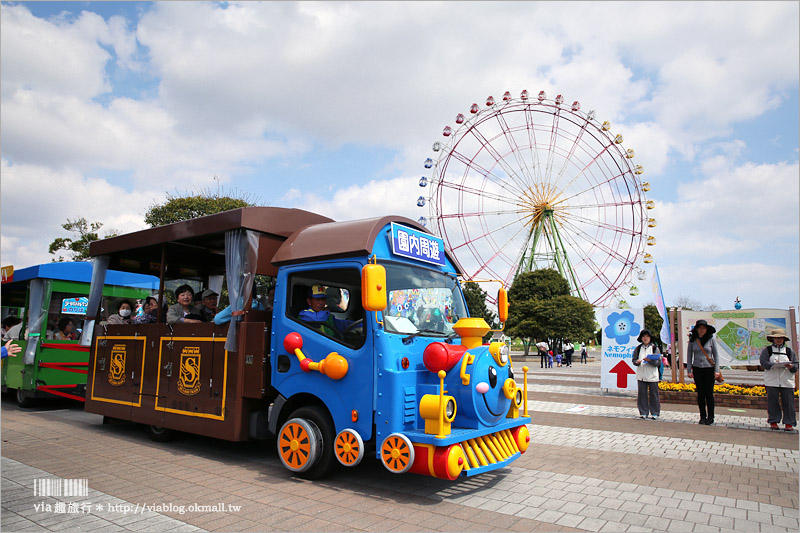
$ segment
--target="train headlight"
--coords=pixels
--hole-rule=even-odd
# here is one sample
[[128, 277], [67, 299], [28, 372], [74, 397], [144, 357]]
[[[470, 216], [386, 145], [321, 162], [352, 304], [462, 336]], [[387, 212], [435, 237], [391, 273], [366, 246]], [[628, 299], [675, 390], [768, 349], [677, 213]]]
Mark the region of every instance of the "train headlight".
[[454, 420], [457, 408], [456, 409], [456, 404], [455, 399], [451, 397], [446, 400], [445, 407], [445, 411], [444, 415], [446, 421], [451, 422]]
[[443, 395], [440, 404], [440, 396], [435, 394], [426, 394], [421, 399], [419, 406], [419, 413], [421, 417], [425, 422], [425, 433], [436, 435], [449, 435], [451, 430], [450, 427], [456, 416], [457, 410], [457, 404], [454, 397], [447, 395]]
[[509, 363], [510, 359], [510, 350], [507, 344], [500, 342], [494, 342], [490, 344], [489, 350], [492, 356], [499, 366], [505, 366]]
[[523, 394], [521, 389], [517, 388], [517, 389], [514, 400], [515, 404], [518, 408], [522, 406], [523, 398]]
[[500, 349], [500, 359], [502, 364], [506, 364], [508, 362], [509, 358], [510, 349], [509, 349], [508, 345], [504, 344], [503, 345]]

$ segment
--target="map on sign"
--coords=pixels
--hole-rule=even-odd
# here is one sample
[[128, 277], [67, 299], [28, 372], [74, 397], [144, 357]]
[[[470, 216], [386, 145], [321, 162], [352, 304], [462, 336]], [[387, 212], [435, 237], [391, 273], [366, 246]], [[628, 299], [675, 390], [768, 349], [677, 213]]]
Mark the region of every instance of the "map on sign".
[[703, 319], [716, 328], [715, 339], [722, 366], [751, 365], [758, 365], [761, 352], [769, 343], [765, 337], [774, 329], [781, 328], [792, 338], [794, 337], [790, 312], [786, 310], [761, 308], [718, 311], [696, 311], [682, 310], [678, 312], [678, 330], [684, 332], [677, 337], [683, 341], [678, 350], [684, 350], [687, 336], [698, 319]]
[[782, 318], [733, 318], [729, 319], [716, 319], [716, 325], [717, 329], [716, 338], [721, 341], [719, 345], [735, 361], [757, 361], [763, 349], [771, 343], [765, 337], [772, 329], [781, 328], [787, 330], [786, 320]]

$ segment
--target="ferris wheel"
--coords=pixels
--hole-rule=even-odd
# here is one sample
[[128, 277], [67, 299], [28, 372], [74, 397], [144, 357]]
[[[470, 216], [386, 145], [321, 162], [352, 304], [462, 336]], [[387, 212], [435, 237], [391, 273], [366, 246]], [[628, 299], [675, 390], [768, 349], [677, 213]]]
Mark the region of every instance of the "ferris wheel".
[[433, 143], [433, 156], [425, 160], [426, 174], [418, 180], [423, 193], [417, 200], [418, 207], [428, 207], [429, 215], [418, 220], [442, 237], [471, 279], [484, 278], [499, 279], [509, 286], [518, 272], [554, 267], [569, 283], [572, 293], [597, 306], [623, 304], [625, 296], [639, 293], [633, 278], [646, 279], [642, 264], [654, 261], [647, 249], [657, 241], [647, 232], [657, 224], [648, 214], [655, 204], [644, 196], [650, 184], [641, 180], [643, 166], [633, 164], [634, 150], [622, 148], [623, 135], [612, 133], [610, 123], [596, 121], [594, 111], [582, 112], [578, 101], [566, 105], [561, 95], [550, 101], [544, 91], [531, 98], [525, 89], [516, 99], [507, 91], [498, 103], [490, 95], [482, 108], [475, 102], [467, 113], [455, 116], [455, 125], [444, 127], [442, 140]]

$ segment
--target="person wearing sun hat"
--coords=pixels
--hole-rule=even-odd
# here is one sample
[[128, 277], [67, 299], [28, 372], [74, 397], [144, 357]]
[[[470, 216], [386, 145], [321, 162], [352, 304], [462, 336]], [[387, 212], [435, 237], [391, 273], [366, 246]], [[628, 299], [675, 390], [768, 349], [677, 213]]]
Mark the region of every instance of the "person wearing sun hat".
[[640, 343], [633, 351], [632, 363], [638, 368], [636, 373], [638, 389], [637, 405], [641, 419], [648, 418], [656, 420], [660, 417], [660, 402], [658, 384], [660, 380], [661, 355], [658, 347], [653, 344], [650, 330], [643, 329], [637, 339]]
[[771, 344], [763, 349], [760, 356], [760, 363], [764, 370], [764, 379], [767, 397], [768, 422], [773, 430], [777, 430], [782, 417], [785, 431], [791, 431], [797, 424], [794, 403], [794, 376], [798, 369], [798, 356], [787, 344], [790, 340], [783, 328], [772, 329], [766, 337]]
[[713, 391], [715, 379], [721, 378], [719, 366], [719, 356], [713, 335], [716, 330], [713, 326], [709, 325], [706, 320], [700, 319], [696, 323], [690, 334], [686, 355], [687, 359], [688, 377], [694, 379], [697, 393], [697, 399], [700, 415], [699, 425], [712, 425], [714, 421], [714, 409], [715, 405]]

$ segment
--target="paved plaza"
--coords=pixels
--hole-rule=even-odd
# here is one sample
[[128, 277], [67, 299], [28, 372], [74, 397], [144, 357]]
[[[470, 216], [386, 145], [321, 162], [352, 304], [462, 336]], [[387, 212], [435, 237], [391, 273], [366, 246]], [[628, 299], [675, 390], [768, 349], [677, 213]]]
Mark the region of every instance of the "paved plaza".
[[[765, 411], [718, 407], [715, 426], [698, 426], [695, 405], [663, 404], [661, 420], [640, 420], [632, 393], [605, 393], [599, 389], [599, 362], [543, 370], [532, 359], [527, 361], [532, 443], [527, 453], [507, 468], [457, 482], [387, 472], [376, 460], [365, 459], [357, 468], [339, 471], [331, 478], [313, 482], [296, 479], [282, 467], [271, 442], [232, 443], [190, 435], [169, 443], [152, 443], [139, 425], [126, 423], [103, 425], [101, 417], [84, 413], [79, 406], [49, 403], [24, 411], [8, 400], [2, 402], [2, 513], [0, 523], [3, 531], [578, 531], [794, 532], [798, 530], [798, 434], [767, 430]], [[34, 495], [34, 481], [48, 478], [88, 479], [88, 496]], [[728, 371], [725, 376], [731, 383], [758, 382], [760, 373]]]

